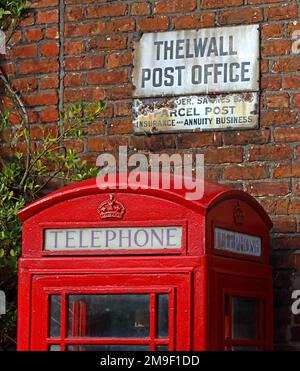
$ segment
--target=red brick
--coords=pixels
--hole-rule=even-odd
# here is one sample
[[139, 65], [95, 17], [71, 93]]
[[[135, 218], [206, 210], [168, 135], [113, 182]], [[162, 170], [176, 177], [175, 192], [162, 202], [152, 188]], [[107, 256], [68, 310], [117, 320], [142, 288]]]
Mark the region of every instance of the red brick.
[[214, 26], [215, 18], [215, 14], [213, 13], [208, 13], [204, 14], [196, 14], [186, 15], [180, 16], [173, 18], [173, 21], [175, 29], [197, 29]]
[[300, 75], [291, 75], [287, 76], [284, 76], [283, 79], [283, 88], [286, 89], [296, 89], [300, 88]]
[[275, 3], [284, 2], [286, 1], [278, 0], [248, 0], [248, 4], [252, 5], [255, 4], [260, 4]]
[[55, 76], [49, 76], [41, 78], [40, 83], [40, 89], [54, 89], [59, 87], [59, 80], [57, 75]]
[[80, 54], [84, 52], [84, 46], [82, 41], [68, 41], [64, 43], [64, 54], [67, 55], [73, 55]]
[[247, 187], [247, 192], [254, 196], [283, 196], [287, 195], [290, 191], [289, 187], [289, 183], [285, 182], [279, 182], [261, 181], [257, 181], [259, 182], [254, 182], [249, 184]]
[[296, 235], [291, 235], [293, 236], [280, 236], [273, 239], [273, 241], [272, 245], [273, 249], [279, 249], [286, 250], [295, 249], [295, 250], [300, 248], [300, 237]]
[[275, 141], [278, 142], [296, 142], [300, 141], [300, 128], [275, 128], [274, 135]]
[[39, 112], [39, 118], [42, 123], [45, 123], [58, 121], [59, 117], [59, 114], [57, 109], [46, 109]]
[[56, 42], [48, 42], [48, 43], [41, 45], [41, 50], [42, 56], [47, 57], [51, 57], [58, 56], [59, 54], [59, 44]]
[[30, 127], [30, 135], [32, 140], [37, 140], [46, 138], [48, 135], [55, 136], [56, 136], [58, 131], [58, 127], [55, 125], [35, 125]]
[[79, 153], [83, 152], [84, 148], [84, 144], [82, 140], [69, 139], [64, 141], [63, 140], [63, 144], [66, 148], [67, 149], [72, 149]]
[[280, 89], [282, 85], [282, 80], [281, 76], [276, 76], [272, 75], [270, 76], [262, 76], [261, 81], [261, 88], [267, 90], [280, 90]]
[[37, 56], [37, 54], [38, 50], [37, 45], [21, 45], [23, 46], [18, 46], [13, 48], [10, 53], [11, 57], [16, 58], [32, 58]]
[[184, 149], [187, 148], [191, 148], [202, 147], [210, 145], [220, 146], [222, 142], [221, 133], [220, 133], [201, 132], [203, 133], [188, 133], [178, 136], [178, 148]]
[[295, 187], [295, 194], [298, 196], [300, 196], [300, 182], [296, 182]]
[[233, 148], [229, 147], [221, 147], [219, 148], [212, 148], [205, 150], [200, 150], [202, 151], [200, 152], [204, 154], [204, 157], [205, 163], [212, 164], [217, 163], [215, 164], [222, 163], [239, 163], [243, 161], [243, 149], [238, 147]]
[[29, 95], [24, 95], [23, 98], [24, 101], [27, 106], [39, 106], [54, 105], [58, 103], [58, 99], [57, 92], [50, 92], [46, 93], [42, 93]]
[[300, 93], [296, 93], [295, 95], [294, 93], [293, 99], [293, 103], [295, 108], [300, 108]]
[[300, 199], [294, 198], [293, 198], [290, 203], [289, 206], [288, 212], [293, 215], [296, 214], [300, 214]]
[[260, 59], [260, 67], [261, 73], [268, 73], [269, 71], [269, 60], [267, 59]]
[[300, 163], [296, 163], [292, 162], [294, 163], [282, 164], [282, 163], [278, 165], [274, 168], [273, 173], [273, 177], [276, 178], [283, 178], [300, 177]]
[[255, 23], [263, 21], [263, 10], [260, 8], [254, 8], [250, 7], [252, 8], [243, 8], [232, 10], [226, 10], [221, 12], [219, 16], [219, 24], [221, 25], [234, 24], [244, 24]]
[[139, 28], [142, 32], [151, 31], [167, 30], [169, 25], [169, 18], [165, 16], [160, 16], [162, 17], [145, 18], [141, 20], [139, 24]]
[[[104, 120], [98, 121], [97, 119], [97, 122], [95, 122], [88, 127], [87, 130], [89, 135], [94, 135], [92, 136], [99, 135], [104, 135], [105, 133], [105, 122]], [[94, 167], [96, 162], [96, 160], [93, 164]], [[90, 138], [89, 139], [90, 141]]]
[[225, 167], [223, 176], [225, 180], [237, 180], [256, 179], [260, 179], [267, 178], [268, 174], [267, 170], [264, 166], [258, 165], [246, 165], [242, 164], [244, 165], [227, 166]]
[[59, 32], [58, 27], [47, 27], [45, 31], [45, 35], [47, 39], [59, 39]]
[[273, 228], [272, 232], [283, 233], [296, 232], [297, 228], [297, 221], [295, 217], [289, 216], [284, 216], [280, 215], [282, 216], [272, 216]]
[[201, 0], [201, 8], [206, 9], [224, 8], [238, 6], [243, 5], [243, 0]]
[[133, 61], [133, 57], [132, 53], [114, 53], [107, 56], [106, 68], [113, 68], [118, 67], [131, 65]]
[[275, 110], [277, 111], [273, 111], [261, 112], [261, 116], [260, 121], [261, 119], [261, 126], [280, 125], [296, 124], [298, 118], [297, 113], [298, 112], [286, 110]]
[[150, 14], [150, 7], [148, 3], [133, 3], [131, 6], [131, 15], [135, 16], [148, 15]]
[[22, 34], [20, 31], [15, 31], [13, 35], [11, 37], [8, 43], [9, 46], [13, 46], [19, 44], [21, 42]]
[[65, 59], [65, 69], [66, 71], [79, 70], [85, 70], [98, 68], [102, 68], [104, 65], [104, 56], [102, 55], [96, 55], [98, 56], [93, 56], [73, 57]]
[[291, 150], [290, 146], [280, 145], [272, 145], [270, 146], [253, 146], [249, 148], [249, 161], [268, 161], [285, 160], [290, 159], [291, 155]]
[[103, 85], [119, 83], [123, 83], [128, 81], [128, 72], [125, 70], [118, 70], [120, 71], [99, 72], [91, 72], [87, 74], [87, 80], [88, 84], [93, 85], [99, 85], [97, 84]]
[[103, 100], [105, 97], [104, 91], [102, 88], [98, 87], [91, 88], [81, 87], [82, 88], [72, 89], [65, 89], [64, 94], [65, 101], [68, 102], [87, 101], [94, 101]]
[[285, 72], [289, 72], [300, 71], [300, 60], [298, 56], [296, 57], [292, 57], [276, 59], [275, 60], [271, 69], [273, 73], [274, 72], [276, 73]]
[[128, 85], [126, 86], [118, 86], [107, 89], [107, 96], [108, 98], [113, 100], [124, 99], [132, 98], [132, 95], [133, 89], [132, 85]]
[[134, 31], [135, 29], [135, 19], [131, 18], [130, 19], [126, 19], [122, 18], [122, 19], [113, 20], [113, 21], [107, 23], [107, 32], [111, 33], [116, 32], [125, 32]]
[[40, 24], [45, 24], [58, 23], [58, 10], [48, 10], [50, 11], [46, 11], [40, 12], [42, 11], [37, 12], [37, 23]]
[[218, 182], [222, 177], [222, 172], [223, 170], [221, 166], [219, 167], [215, 165], [211, 166], [206, 166], [205, 169], [204, 176], [205, 180], [213, 181]]
[[66, 73], [64, 79], [64, 84], [66, 87], [77, 86], [82, 86], [84, 83], [84, 77], [82, 73]]
[[108, 127], [108, 131], [109, 135], [120, 134], [129, 134], [133, 132], [133, 127], [132, 120], [130, 119], [115, 119], [111, 121]]
[[57, 61], [49, 60], [38, 60], [40, 61], [36, 61], [33, 63], [32, 61], [20, 62], [19, 65], [19, 70], [20, 74], [36, 74], [43, 73], [57, 72], [59, 66]]
[[70, 23], [65, 24], [65, 36], [68, 37], [77, 37], [101, 35], [105, 33], [105, 23], [103, 22], [97, 21], [99, 22], [81, 23], [74, 23], [70, 24]]
[[282, 37], [284, 32], [284, 25], [279, 23], [280, 24], [276, 24], [272, 23], [274, 24], [267, 24], [263, 25], [262, 30], [262, 37], [265, 39], [270, 39]]
[[291, 40], [270, 40], [263, 43], [262, 42], [262, 46], [261, 51], [262, 57], [273, 56], [282, 55], [286, 55], [290, 54], [291, 50]]
[[122, 116], [130, 116], [133, 114], [132, 111], [132, 103], [130, 102], [117, 102], [116, 104], [115, 102], [114, 108], [115, 116], [119, 117]]
[[124, 16], [127, 10], [127, 5], [125, 4], [107, 4], [109, 5], [105, 5], [97, 7], [88, 7], [87, 12], [87, 18], [94, 18], [109, 17]]
[[22, 122], [22, 118], [20, 114], [18, 113], [10, 112], [8, 119], [9, 124], [14, 125], [20, 125]]
[[81, 21], [83, 18], [84, 12], [84, 8], [80, 7], [67, 7], [65, 13], [65, 20], [66, 22], [73, 21]]
[[113, 136], [111, 137], [107, 137], [91, 138], [88, 143], [88, 151], [95, 152], [105, 152], [118, 151], [120, 145], [127, 145], [128, 141], [126, 137], [120, 136]]
[[7, 76], [12, 75], [16, 75], [16, 67], [15, 63], [11, 63], [10, 61], [10, 63], [7, 62], [2, 64], [1, 63], [1, 67], [3, 71]]
[[225, 145], [243, 145], [251, 143], [252, 144], [263, 144], [269, 142], [270, 136], [270, 131], [269, 129], [266, 129], [262, 130], [255, 130], [224, 132], [223, 135], [223, 140]]
[[192, 11], [196, 9], [197, 5], [197, 4], [196, 0], [162, 0], [155, 3], [154, 13], [162, 14], [171, 13], [182, 13]]
[[30, 8], [34, 8], [32, 9], [39, 8], [46, 8], [51, 7], [58, 6], [59, 2], [59, 0], [32, 0], [30, 4]]
[[296, 149], [296, 155], [297, 159], [300, 159], [300, 146], [297, 146]]
[[298, 14], [298, 8], [297, 4], [286, 4], [288, 3], [281, 5], [268, 8], [266, 14], [268, 19], [271, 20], [283, 20], [287, 19], [296, 18]]
[[260, 203], [269, 214], [276, 214], [278, 215], [283, 214], [287, 214], [288, 210], [289, 200], [288, 198], [278, 198], [274, 199], [273, 197], [271, 198], [267, 198], [263, 197], [265, 198], [257, 198]]
[[36, 41], [40, 41], [43, 37], [42, 29], [38, 28], [36, 29], [32, 29], [24, 30], [24, 35], [26, 40], [30, 42]]
[[32, 77], [24, 77], [26, 78], [22, 78], [14, 79], [12, 83], [13, 88], [18, 91], [27, 92], [35, 90], [37, 86], [36, 78]]
[[[174, 149], [176, 148], [176, 136], [174, 135], [169, 135], [159, 136], [156, 135], [152, 136], [148, 136], [150, 137], [142, 136], [131, 136], [130, 139], [129, 145], [131, 149], [137, 150], [148, 151], [160, 151], [162, 147], [163, 148]], [[171, 152], [170, 155], [172, 154]]]
[[267, 95], [266, 100], [267, 107], [271, 109], [278, 108], [288, 108], [290, 104], [289, 101], [290, 101], [289, 94], [287, 93], [283, 93], [281, 94], [271, 95]]
[[34, 13], [26, 13], [28, 14], [23, 14], [23, 18], [20, 20], [20, 24], [19, 25], [21, 28], [34, 25], [35, 21], [35, 17]]
[[116, 34], [109, 37], [107, 37], [99, 39], [91, 39], [89, 43], [89, 47], [91, 50], [108, 51], [119, 50], [126, 49], [127, 39], [127, 37], [121, 34]]

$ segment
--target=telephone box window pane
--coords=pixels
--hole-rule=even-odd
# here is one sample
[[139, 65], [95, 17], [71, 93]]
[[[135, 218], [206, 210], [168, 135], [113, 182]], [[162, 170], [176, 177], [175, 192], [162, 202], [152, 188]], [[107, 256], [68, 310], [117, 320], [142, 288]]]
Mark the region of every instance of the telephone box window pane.
[[61, 323], [61, 299], [60, 295], [51, 295], [50, 298], [50, 314], [49, 333], [51, 338], [58, 338], [60, 337]]
[[160, 338], [166, 338], [168, 337], [169, 327], [169, 298], [168, 294], [161, 294], [157, 295], [157, 303], [158, 311], [157, 316], [158, 314], [157, 329], [157, 337]]
[[106, 294], [102, 295], [69, 295], [68, 300], [68, 337], [93, 337], [134, 338], [144, 338], [149, 337], [150, 321], [150, 299], [149, 295], [139, 294]]
[[161, 346], [157, 346], [156, 349], [158, 351], [168, 351], [168, 345], [159, 345]]
[[150, 346], [146, 345], [119, 345], [121, 344], [111, 345], [96, 344], [94, 345], [71, 345], [67, 346], [67, 351], [148, 351]]
[[256, 351], [258, 350], [256, 346], [232, 346], [232, 350], [235, 351]]
[[258, 300], [253, 298], [233, 297], [232, 300], [232, 339], [257, 339], [258, 335]]
[[60, 345], [50, 345], [49, 347], [49, 351], [60, 351], [61, 350]]

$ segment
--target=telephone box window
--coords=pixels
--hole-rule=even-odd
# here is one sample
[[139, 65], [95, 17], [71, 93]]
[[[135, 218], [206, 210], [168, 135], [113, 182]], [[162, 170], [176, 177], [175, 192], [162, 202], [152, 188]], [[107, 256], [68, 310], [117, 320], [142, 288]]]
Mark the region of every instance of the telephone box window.
[[73, 345], [67, 346], [67, 351], [149, 351], [149, 346], [147, 345], [123, 345], [119, 344], [113, 345], [104, 345], [96, 344], [94, 345]]
[[160, 338], [167, 338], [169, 334], [168, 335], [169, 321], [169, 299], [168, 301], [169, 296], [166, 294], [161, 294], [157, 295], [158, 318], [157, 325], [157, 337]]
[[128, 338], [144, 338], [149, 336], [150, 326], [150, 296], [142, 294], [115, 294], [109, 295], [69, 295], [68, 300], [68, 312], [69, 316], [68, 327], [68, 337], [89, 337]]
[[61, 318], [61, 299], [60, 295], [52, 295], [51, 294], [49, 303], [50, 309], [49, 307], [50, 313], [50, 314], [49, 334], [51, 338], [58, 338], [60, 337], [60, 333], [61, 327], [60, 328]]
[[49, 347], [49, 351], [60, 351], [61, 349], [60, 345], [52, 344], [54, 345], [50, 345]]
[[240, 297], [232, 297], [232, 339], [257, 339], [258, 335], [258, 304], [259, 304], [257, 299]]

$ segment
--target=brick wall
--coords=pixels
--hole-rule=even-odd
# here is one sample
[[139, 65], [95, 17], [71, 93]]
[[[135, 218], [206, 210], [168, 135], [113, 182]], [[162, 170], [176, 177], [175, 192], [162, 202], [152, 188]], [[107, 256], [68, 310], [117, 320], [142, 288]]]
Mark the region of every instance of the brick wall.
[[[102, 151], [113, 151], [121, 144], [128, 145], [130, 150], [205, 153], [206, 178], [224, 183], [244, 190], [254, 195], [270, 214], [274, 224], [272, 235], [272, 263], [274, 267], [275, 333], [277, 349], [300, 349], [300, 316], [293, 317], [289, 308], [292, 289], [300, 289], [300, 258], [297, 254], [300, 250], [300, 123], [299, 119], [300, 99], [300, 50], [292, 40], [293, 33], [300, 30], [299, 1], [255, 0], [126, 0], [122, 1], [70, 0], [33, 0], [31, 10], [11, 41], [11, 50], [2, 66], [14, 83], [14, 87], [22, 92], [22, 96], [28, 108], [33, 138], [38, 140], [41, 134], [40, 123], [52, 130], [57, 130], [58, 111], [64, 104], [82, 99], [86, 101], [105, 99], [109, 105], [103, 117], [90, 128], [88, 137], [81, 141], [76, 141], [76, 149], [94, 165], [96, 156]], [[131, 80], [133, 43], [140, 39], [142, 32], [182, 29], [191, 29], [253, 23], [261, 24], [261, 103], [260, 128], [256, 130], [175, 134], [165, 134], [138, 138], [132, 134], [132, 87]], [[12, 116], [12, 125], [18, 121], [17, 116]], [[7, 98], [3, 105], [11, 104]]]

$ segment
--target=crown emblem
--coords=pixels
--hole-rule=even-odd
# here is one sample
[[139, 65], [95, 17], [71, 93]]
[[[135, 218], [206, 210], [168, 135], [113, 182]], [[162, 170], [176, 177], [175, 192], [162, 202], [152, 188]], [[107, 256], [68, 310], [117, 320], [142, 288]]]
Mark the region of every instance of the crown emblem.
[[244, 214], [240, 206], [239, 202], [237, 202], [237, 204], [234, 209], [233, 214], [234, 223], [239, 226], [244, 224]]
[[109, 196], [109, 200], [103, 201], [98, 208], [98, 212], [102, 220], [103, 219], [112, 218], [116, 218], [121, 219], [125, 213], [125, 208], [122, 204], [122, 203], [116, 200], [115, 199], [111, 193]]

